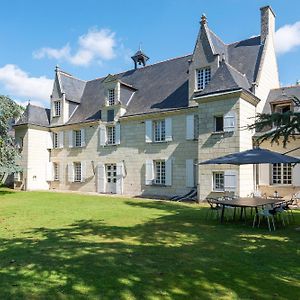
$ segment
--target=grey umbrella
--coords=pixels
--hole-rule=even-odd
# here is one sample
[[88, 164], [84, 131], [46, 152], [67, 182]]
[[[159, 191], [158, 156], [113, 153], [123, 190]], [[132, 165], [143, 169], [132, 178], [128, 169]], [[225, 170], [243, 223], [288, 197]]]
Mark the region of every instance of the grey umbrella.
[[200, 165], [209, 164], [230, 164], [234, 165], [255, 164], [263, 164], [267, 163], [271, 164], [280, 163], [300, 163], [300, 159], [268, 150], [259, 148], [256, 148], [248, 150], [231, 154], [217, 158], [205, 161], [200, 163]]

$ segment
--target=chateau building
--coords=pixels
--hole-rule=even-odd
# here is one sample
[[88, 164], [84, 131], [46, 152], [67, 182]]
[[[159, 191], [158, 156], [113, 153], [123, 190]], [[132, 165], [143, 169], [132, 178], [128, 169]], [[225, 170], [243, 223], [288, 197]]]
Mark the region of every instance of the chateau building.
[[[14, 127], [17, 141], [20, 145], [22, 172], [16, 176], [15, 187], [31, 190], [59, 190], [167, 197], [184, 194], [197, 187], [199, 201], [213, 193], [231, 191], [243, 197], [254, 191], [254, 170], [252, 165], [236, 166], [224, 165], [197, 165], [201, 161], [252, 148], [255, 132], [246, 129], [257, 113], [299, 109], [300, 86], [280, 87], [274, 45], [275, 15], [270, 6], [261, 7], [261, 30], [260, 35], [226, 45], [209, 27], [205, 15], [201, 17], [200, 28], [192, 54], [153, 64], [147, 65], [148, 56], [140, 50], [133, 56], [134, 68], [119, 74], [114, 74], [88, 81], [78, 79], [57, 67], [50, 102], [50, 110], [29, 104], [24, 114]], [[300, 189], [300, 167], [278, 164], [260, 166], [258, 182], [260, 189], [270, 192], [275, 189], [287, 194]], [[283, 153], [300, 145], [300, 141], [297, 136], [284, 150], [282, 146], [264, 143], [263, 147]], [[300, 149], [290, 154], [300, 157]]]

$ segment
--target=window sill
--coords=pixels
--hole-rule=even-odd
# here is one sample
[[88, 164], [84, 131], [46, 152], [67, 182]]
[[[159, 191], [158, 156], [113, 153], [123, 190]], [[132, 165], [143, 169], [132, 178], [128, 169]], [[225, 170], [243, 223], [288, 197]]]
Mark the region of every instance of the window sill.
[[167, 187], [167, 185], [163, 184], [152, 183], [151, 187], [152, 186], [159, 187]]
[[61, 117], [61, 115], [53, 115], [52, 118], [57, 118]]
[[221, 135], [225, 134], [225, 131], [215, 131], [211, 133], [214, 135]]

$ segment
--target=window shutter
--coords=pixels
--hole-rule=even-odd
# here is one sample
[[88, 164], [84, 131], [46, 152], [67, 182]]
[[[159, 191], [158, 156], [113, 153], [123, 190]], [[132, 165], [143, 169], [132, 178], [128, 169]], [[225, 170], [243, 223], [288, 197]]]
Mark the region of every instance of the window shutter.
[[152, 143], [152, 136], [153, 138], [152, 129], [153, 131], [152, 124], [152, 120], [146, 120], [145, 123], [145, 128], [146, 132], [145, 135], [145, 139], [146, 143]]
[[117, 123], [115, 126], [115, 144], [120, 144], [120, 123]]
[[51, 162], [47, 162], [46, 169], [46, 181], [53, 181], [54, 179], [54, 170], [53, 163]]
[[107, 141], [106, 126], [103, 124], [101, 124], [99, 130], [99, 141], [101, 146], [105, 146]]
[[101, 163], [99, 163], [97, 167], [97, 179], [98, 183], [97, 188], [98, 193], [105, 193], [106, 191], [106, 186], [105, 169], [105, 165]]
[[145, 184], [147, 185], [151, 185], [153, 184], [154, 176], [154, 165], [153, 160], [146, 160], [145, 171]]
[[64, 181], [64, 165], [61, 163], [60, 162], [58, 166], [59, 170], [59, 179], [60, 183], [63, 183]]
[[194, 173], [194, 160], [192, 159], [187, 159], [186, 162], [186, 187], [193, 187], [195, 186]]
[[259, 167], [259, 185], [269, 185], [270, 183], [270, 165], [268, 164], [260, 164]]
[[86, 178], [86, 163], [87, 162], [83, 161], [81, 163], [81, 182], [85, 182]]
[[195, 138], [194, 133], [195, 132], [194, 127], [194, 115], [187, 115], [186, 118], [186, 139], [189, 140], [193, 140]]
[[[293, 167], [292, 172], [292, 182], [293, 186], [295, 186], [299, 187], [300, 185], [300, 164], [297, 164]], [[300, 157], [298, 157], [299, 158], [300, 160]]]
[[63, 148], [64, 144], [64, 133], [65, 132], [62, 131], [58, 132], [58, 146], [59, 148]]
[[68, 166], [68, 182], [72, 183], [73, 181], [74, 183], [74, 167], [73, 163], [69, 163]]
[[224, 115], [224, 131], [227, 132], [231, 132], [235, 131], [236, 123], [236, 115], [234, 111], [229, 111], [228, 113]]
[[69, 144], [69, 148], [72, 148], [73, 146], [73, 131], [71, 130], [69, 131], [68, 132], [68, 136]]
[[123, 194], [123, 185], [124, 167], [123, 162], [120, 162], [116, 164], [117, 171], [116, 192], [118, 194]]
[[53, 134], [52, 132], [48, 132], [47, 135], [47, 142], [46, 140], [47, 144], [47, 149], [52, 149], [53, 147]]
[[237, 183], [237, 171], [235, 170], [226, 170], [224, 173], [224, 185], [225, 191], [236, 191]]
[[166, 118], [165, 121], [165, 140], [168, 141], [172, 141], [172, 118]]
[[172, 160], [170, 157], [169, 159], [165, 161], [166, 174], [166, 178], [165, 183], [167, 186], [171, 186], [172, 184]]
[[85, 135], [85, 128], [82, 128], [81, 131], [81, 147], [85, 147], [86, 146]]

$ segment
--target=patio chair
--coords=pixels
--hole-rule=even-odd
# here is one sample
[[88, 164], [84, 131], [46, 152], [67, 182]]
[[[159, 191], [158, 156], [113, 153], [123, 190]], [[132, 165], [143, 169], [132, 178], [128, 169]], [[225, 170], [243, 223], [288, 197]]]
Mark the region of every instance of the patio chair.
[[300, 198], [300, 190], [298, 193], [297, 191], [294, 195], [293, 193], [292, 200], [293, 198], [293, 202], [292, 204], [296, 207], [294, 208], [299, 208]]
[[218, 219], [220, 215], [220, 211], [222, 210], [222, 206], [215, 202], [216, 199], [210, 198], [206, 198], [206, 200], [210, 206], [210, 207], [207, 212], [206, 217], [205, 219], [207, 220], [209, 216], [211, 217], [215, 212], [216, 214], [216, 219]]
[[268, 227], [269, 231], [273, 231], [271, 229], [270, 222], [270, 218], [273, 226], [273, 230], [275, 231], [276, 230], [275, 226], [274, 215], [275, 213], [272, 207], [268, 205], [266, 205], [265, 208], [264, 208], [256, 213], [254, 216], [253, 225], [252, 227], [254, 228], [256, 223], [257, 218], [258, 220], [257, 227], [259, 228], [261, 220], [261, 218], [265, 218], [267, 219]]

